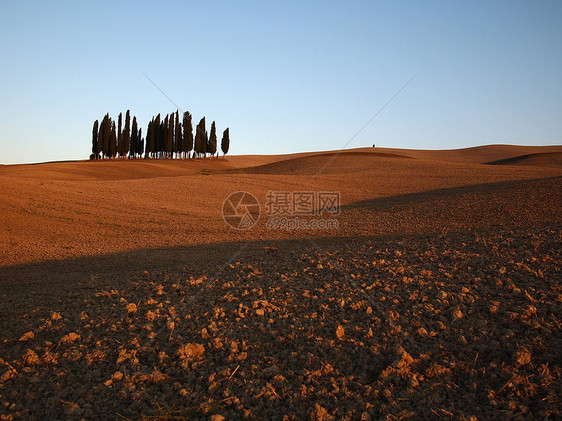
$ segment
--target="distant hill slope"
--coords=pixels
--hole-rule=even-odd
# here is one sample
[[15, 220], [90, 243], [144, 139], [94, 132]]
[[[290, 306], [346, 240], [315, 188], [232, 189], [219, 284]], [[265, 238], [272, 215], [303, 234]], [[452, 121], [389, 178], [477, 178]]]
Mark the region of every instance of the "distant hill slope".
[[486, 164], [495, 161], [512, 158], [524, 155], [546, 153], [562, 153], [562, 145], [536, 146], [504, 145], [485, 145], [481, 146], [467, 148], [446, 150], [399, 149], [387, 148], [364, 148], [356, 149], [356, 151], [369, 152], [369, 151], [387, 153], [392, 153], [404, 155], [414, 158], [424, 160], [456, 162]]
[[[324, 155], [345, 154], [355, 153], [358, 158], [361, 154], [382, 157], [399, 156], [429, 161], [452, 162], [475, 164], [486, 164], [493, 161], [512, 158], [528, 154], [549, 153], [562, 153], [562, 145], [538, 146], [503, 145], [486, 145], [475, 147], [445, 150], [403, 149], [395, 148], [367, 147], [350, 149], [275, 155], [247, 155], [233, 156], [226, 158], [238, 167], [242, 168], [267, 165], [279, 162]], [[264, 171], [270, 172], [273, 167], [263, 167]], [[284, 165], [278, 168], [285, 170]]]
[[537, 166], [551, 166], [555, 167], [562, 166], [562, 152], [551, 152], [547, 153], [539, 153], [527, 154], [514, 157], [497, 160], [486, 163], [492, 165], [514, 165]]
[[[116, 253], [126, 251], [228, 242], [237, 245], [244, 240], [287, 239], [312, 235], [349, 237], [414, 233], [424, 228], [441, 231], [445, 226], [460, 229], [493, 221], [509, 223], [557, 222], [561, 218], [559, 189], [562, 166], [544, 166], [483, 165], [491, 156], [506, 159], [530, 153], [548, 152], [542, 148], [494, 146], [461, 151], [409, 151], [373, 148], [273, 156], [236, 156], [217, 159], [179, 160], [120, 160], [61, 162], [32, 165], [6, 165], [0, 167], [0, 266]], [[274, 230], [267, 226], [268, 198], [271, 192], [313, 192], [315, 199], [320, 192], [339, 192], [341, 206], [360, 204], [342, 210], [339, 230]], [[262, 218], [251, 230], [241, 231], [230, 228], [223, 218], [222, 209], [226, 199], [236, 191], [246, 191], [255, 196], [262, 207]], [[501, 188], [462, 190], [466, 187], [487, 185], [500, 182]]]
[[7, 175], [14, 177], [45, 180], [91, 181], [128, 180], [164, 177], [174, 177], [200, 173], [204, 170], [217, 170], [234, 168], [234, 165], [227, 160], [221, 158], [219, 159], [175, 160], [147, 160], [143, 159], [131, 160], [114, 160], [57, 162], [36, 164], [6, 165], [0, 167], [0, 175]]
[[[425, 150], [382, 148], [360, 148], [336, 151], [325, 151], [313, 153], [301, 153], [286, 155], [257, 156], [247, 157], [231, 157], [232, 161], [240, 166], [246, 173], [259, 174], [302, 175], [313, 175], [319, 172], [326, 174], [334, 173], [341, 174], [352, 168], [354, 172], [371, 169], [375, 162], [375, 157], [380, 162], [398, 158], [405, 158], [429, 161], [475, 164], [506, 164], [525, 156], [537, 156], [533, 159], [522, 159], [518, 165], [534, 165], [561, 166], [558, 162], [562, 153], [562, 146], [528, 146], [506, 145], [487, 145], [477, 147], [449, 150]], [[257, 166], [250, 166], [255, 162]]]
[[279, 155], [237, 155], [216, 159], [178, 160], [119, 160], [51, 162], [36, 164], [10, 165], [0, 165], [0, 176], [41, 180], [94, 181], [125, 180], [183, 176], [209, 171], [242, 170], [246, 173], [259, 174], [314, 175], [320, 171], [324, 174], [344, 174], [349, 171], [358, 172], [367, 171], [382, 163], [390, 164], [408, 158], [423, 161], [448, 162], [472, 164], [521, 165], [556, 167], [562, 166], [562, 145], [541, 146], [487, 145], [471, 148], [448, 150], [424, 150], [370, 147], [341, 150], [299, 153]]
[[399, 154], [350, 151], [343, 151], [340, 153], [322, 153], [284, 160], [254, 167], [245, 168], [243, 172], [251, 174], [290, 175], [314, 175], [318, 173], [327, 174], [340, 174], [352, 171], [356, 173], [362, 171], [372, 169], [372, 167], [382, 160], [403, 159], [413, 159]]

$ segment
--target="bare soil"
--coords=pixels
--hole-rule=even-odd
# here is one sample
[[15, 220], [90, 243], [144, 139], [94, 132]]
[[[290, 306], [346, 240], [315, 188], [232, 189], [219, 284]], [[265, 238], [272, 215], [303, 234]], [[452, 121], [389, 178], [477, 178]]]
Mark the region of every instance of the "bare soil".
[[[435, 419], [556, 419], [562, 416], [561, 253], [562, 228], [561, 147], [513, 147], [500, 145], [455, 151], [357, 150], [352, 153], [241, 157], [200, 161], [73, 162], [20, 166], [0, 166], [0, 295], [0, 419]], [[271, 230], [266, 227], [265, 198], [269, 190], [341, 192], [342, 209], [337, 230]], [[222, 202], [233, 191], [250, 191], [262, 203], [262, 218], [250, 231], [229, 229], [221, 215]]]

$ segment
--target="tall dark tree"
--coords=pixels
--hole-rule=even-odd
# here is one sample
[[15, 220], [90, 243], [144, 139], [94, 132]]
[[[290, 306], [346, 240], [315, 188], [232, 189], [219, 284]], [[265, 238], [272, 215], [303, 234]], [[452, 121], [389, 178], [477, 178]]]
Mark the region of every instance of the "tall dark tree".
[[201, 149], [201, 126], [198, 124], [195, 128], [195, 137], [193, 147], [193, 152], [196, 157], [199, 157], [199, 152]]
[[100, 123], [98, 132], [97, 141], [96, 155], [96, 159], [100, 159], [101, 158], [100, 154], [101, 155], [103, 143], [102, 130], [102, 124]]
[[211, 130], [209, 140], [208, 147], [208, 151], [211, 155], [212, 158], [215, 154], [217, 150], [217, 139], [215, 121], [213, 121], [211, 126]]
[[176, 130], [176, 121], [177, 123], [176, 114], [172, 112], [170, 119], [170, 129], [172, 141], [171, 156], [173, 158], [175, 158], [175, 152], [177, 151], [177, 147]]
[[110, 133], [109, 152], [109, 156], [110, 158], [114, 158], [116, 156], [117, 152], [117, 141], [116, 126], [114, 121], [112, 121]]
[[108, 112], [102, 121], [103, 130], [100, 131], [102, 135], [102, 153], [104, 158], [110, 158], [110, 147], [111, 127], [112, 121], [110, 117]]
[[194, 143], [194, 152], [197, 157], [199, 157], [202, 148], [201, 146], [202, 140], [201, 129], [201, 125], [202, 119], [197, 125], [196, 127]]
[[122, 113], [119, 113], [118, 119], [117, 140], [117, 153], [120, 158], [123, 157], [124, 152], [123, 150], [122, 129]]
[[223, 132], [223, 136], [221, 142], [221, 149], [223, 153], [223, 155], [226, 155], [228, 153], [229, 147], [229, 141], [230, 143], [229, 136], [229, 128], [228, 128]]
[[175, 133], [174, 152], [177, 158], [182, 158], [182, 153], [184, 152], [185, 148], [184, 140], [182, 130], [181, 122], [179, 118], [179, 113], [177, 109], [175, 120]]
[[105, 128], [106, 116], [104, 116], [100, 123], [99, 127], [98, 140], [98, 144], [102, 143], [101, 144], [101, 158], [103, 159], [105, 156], [105, 150], [104, 146], [105, 136]]
[[199, 153], [203, 155], [204, 158], [206, 156], [207, 148], [207, 141], [208, 141], [206, 129], [205, 117], [203, 117], [200, 121], [199, 125], [200, 127], [200, 132]]
[[169, 158], [173, 157], [173, 151], [174, 147], [173, 142], [173, 138], [175, 126], [174, 119], [175, 113], [170, 113], [172, 114], [168, 117], [167, 115], [168, 122], [167, 120], [166, 131], [166, 157]]
[[184, 137], [185, 151], [189, 157], [189, 153], [193, 148], [194, 139], [193, 138], [192, 115], [186, 111], [183, 116], [183, 125]]
[[138, 129], [137, 125], [136, 116], [133, 116], [132, 128], [131, 131], [130, 135], [129, 156], [131, 158], [136, 159], [138, 151], [138, 144], [140, 139], [138, 139]]
[[148, 125], [147, 133], [145, 141], [145, 159], [149, 159], [153, 150], [154, 140], [154, 117]]
[[162, 138], [162, 127], [160, 114], [158, 114], [155, 119], [154, 124], [153, 131], [154, 129], [153, 138], [154, 136], [153, 151], [153, 158], [159, 157], [159, 155], [162, 149], [161, 150]]
[[101, 129], [101, 124], [100, 124], [97, 141], [97, 148], [96, 159], [100, 159], [101, 157], [102, 148], [103, 142], [102, 144]]
[[204, 154], [204, 158], [206, 158], [206, 155], [209, 151], [209, 134], [207, 130], [205, 128], [204, 133], [204, 138], [203, 145], [204, 149], [203, 154]]
[[167, 121], [163, 119], [160, 123], [159, 140], [159, 158], [161, 158], [165, 157], [165, 153], [167, 136], [167, 131], [166, 133], [167, 125]]
[[131, 138], [130, 129], [130, 110], [126, 110], [125, 124], [124, 129], [122, 137], [123, 145], [122, 149], [123, 151], [123, 155], [126, 156], [130, 149], [130, 142]]
[[142, 128], [140, 128], [138, 132], [137, 139], [138, 139], [137, 148], [137, 153], [139, 157], [142, 157], [142, 152], [143, 154], [145, 140], [142, 136]]
[[201, 136], [200, 133], [200, 126], [199, 123], [196, 127], [195, 135], [194, 140], [194, 153], [196, 157], [198, 157], [200, 149]]
[[92, 159], [98, 159], [98, 157], [99, 153], [97, 149], [98, 141], [98, 126], [99, 124], [97, 119], [94, 123], [92, 133]]

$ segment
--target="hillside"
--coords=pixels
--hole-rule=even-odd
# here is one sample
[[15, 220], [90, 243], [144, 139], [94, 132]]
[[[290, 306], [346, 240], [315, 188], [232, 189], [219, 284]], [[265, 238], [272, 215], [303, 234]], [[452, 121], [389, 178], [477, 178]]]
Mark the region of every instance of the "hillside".
[[[493, 146], [454, 151], [421, 151], [373, 148], [273, 156], [240, 156], [209, 160], [67, 162], [0, 167], [0, 315], [0, 419], [393, 419], [446, 417], [456, 419], [556, 419], [562, 417], [559, 392], [562, 384], [560, 318], [561, 283], [562, 173], [557, 147], [540, 148]], [[321, 193], [339, 194], [341, 212], [319, 211], [300, 219], [338, 222], [321, 229], [288, 229], [270, 224], [294, 217], [272, 213], [274, 192], [311, 195], [317, 206]], [[261, 214], [256, 224], [246, 231], [229, 228], [222, 214], [223, 203], [236, 191], [250, 192], [259, 203]], [[246, 193], [227, 202], [229, 211], [258, 208]]]
[[562, 167], [562, 152], [548, 152], [546, 153], [537, 153], [521, 155], [509, 158], [505, 158], [489, 162], [488, 165], [512, 165], [533, 166]]
[[[226, 226], [221, 215], [222, 202], [234, 191], [244, 190], [256, 195], [265, 211], [267, 191], [271, 190], [314, 191], [340, 191], [342, 205], [428, 192], [448, 192], [459, 187], [524, 180], [536, 180], [562, 176], [562, 167], [540, 165], [522, 166], [473, 164], [475, 160], [489, 162], [493, 158], [512, 159], [515, 153], [543, 150], [537, 147], [490, 146], [456, 151], [419, 151], [370, 148], [347, 151], [273, 156], [237, 156], [228, 158], [181, 161], [176, 160], [88, 161], [6, 166], [0, 167], [0, 209], [4, 222], [0, 228], [0, 266], [72, 257], [91, 256], [123, 251], [251, 239], [303, 237], [303, 232], [272, 231], [265, 227], [265, 219], [250, 231], [233, 231]], [[338, 235], [352, 236], [370, 232], [365, 226], [369, 224], [358, 210], [350, 210], [343, 220]], [[410, 215], [396, 227], [382, 220], [375, 233], [399, 233], [419, 217]], [[314, 232], [314, 236], [329, 236], [331, 232]], [[552, 202], [547, 200], [538, 210]], [[557, 147], [544, 147], [551, 151]]]

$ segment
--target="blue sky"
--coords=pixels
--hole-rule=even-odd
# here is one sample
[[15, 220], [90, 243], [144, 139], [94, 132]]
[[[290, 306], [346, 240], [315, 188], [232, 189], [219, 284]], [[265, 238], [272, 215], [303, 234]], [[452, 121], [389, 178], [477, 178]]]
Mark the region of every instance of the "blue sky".
[[88, 158], [93, 121], [108, 112], [115, 118], [129, 108], [144, 129], [153, 115], [175, 111], [176, 107], [145, 77], [145, 73], [184, 111], [190, 111], [197, 122], [204, 115], [209, 123], [215, 119], [219, 133], [230, 126], [232, 154], [273, 154], [341, 148], [413, 75], [418, 75], [349, 145], [433, 149], [465, 147], [493, 143], [540, 145], [562, 143], [562, 1], [379, 1], [188, 2], [50, 2], [2, 1], [0, 24], [0, 163], [37, 162]]

